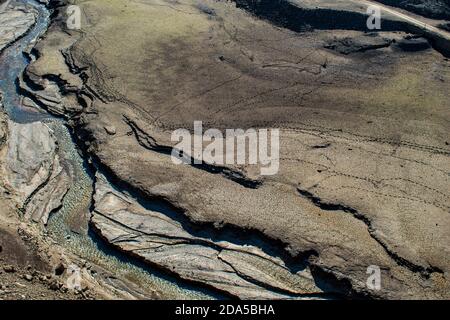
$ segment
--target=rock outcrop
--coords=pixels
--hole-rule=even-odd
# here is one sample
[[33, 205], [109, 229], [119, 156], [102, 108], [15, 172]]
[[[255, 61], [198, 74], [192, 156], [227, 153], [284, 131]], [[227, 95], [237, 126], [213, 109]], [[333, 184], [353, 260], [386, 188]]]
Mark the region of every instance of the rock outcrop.
[[70, 177], [70, 167], [61, 163], [55, 138], [50, 128], [43, 123], [39, 122], [20, 124], [8, 121], [8, 141], [6, 154], [3, 160], [2, 173], [3, 184], [10, 192], [27, 218], [42, 224], [46, 224], [50, 213], [60, 206], [63, 198], [69, 187]]
[[[226, 232], [210, 230], [206, 227], [197, 230], [186, 221], [182, 223], [166, 214], [172, 209], [155, 205], [153, 209], [145, 208], [134, 199], [114, 189], [104, 177], [98, 174], [96, 179], [95, 204], [91, 221], [93, 226], [105, 240], [122, 251], [129, 252], [145, 261], [165, 269], [184, 279], [193, 281], [213, 287], [236, 297], [251, 299], [319, 297], [324, 293], [315, 282], [308, 267], [299, 258], [297, 270], [290, 270], [281, 258], [267, 254], [258, 246], [237, 243], [242, 235], [232, 233], [223, 238], [219, 235]], [[251, 233], [251, 230], [242, 232]]]
[[73, 45], [74, 39], [66, 37], [61, 31], [56, 32], [50, 32], [46, 35], [45, 42], [47, 44], [44, 48], [40, 42], [33, 48], [34, 52], [41, 58], [29, 65], [24, 73], [19, 79], [19, 84], [20, 88], [25, 95], [32, 99], [35, 104], [55, 115], [69, 117], [80, 112], [82, 109], [77, 98], [75, 92], [81, 91], [82, 83], [81, 79], [70, 72], [69, 67], [66, 63], [63, 53], [69, 47]]
[[35, 22], [36, 18], [36, 11], [32, 7], [28, 7], [17, 5], [11, 6], [11, 5], [2, 9], [5, 11], [0, 12], [0, 51], [1, 51], [12, 42], [24, 35]]
[[[0, 129], [0, 141], [3, 146], [2, 154], [0, 158], [1, 180], [2, 188], [8, 193], [8, 197], [13, 201], [28, 219], [42, 224], [46, 224], [50, 213], [60, 206], [63, 198], [69, 187], [71, 165], [62, 162], [59, 156], [57, 143], [52, 131], [47, 125], [41, 122], [19, 123], [8, 120], [2, 110], [2, 125]], [[0, 16], [0, 50], [21, 37], [35, 24], [39, 12], [33, 6], [13, 3], [8, 6], [4, 2]]]
[[389, 47], [393, 41], [392, 39], [384, 38], [379, 36], [375, 33], [371, 34], [367, 34], [360, 36], [352, 38], [348, 37], [337, 39], [335, 38], [325, 45], [325, 48], [333, 50], [346, 55], [348, 54], [367, 51], [372, 50]]

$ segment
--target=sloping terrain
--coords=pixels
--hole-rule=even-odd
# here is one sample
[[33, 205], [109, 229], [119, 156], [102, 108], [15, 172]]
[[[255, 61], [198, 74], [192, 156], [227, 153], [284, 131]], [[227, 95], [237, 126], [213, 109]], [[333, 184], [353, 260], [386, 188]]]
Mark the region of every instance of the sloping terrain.
[[[407, 37], [405, 23], [394, 18], [386, 31], [365, 34], [365, 17], [359, 8], [349, 15], [337, 10], [337, 26], [333, 28], [330, 21], [312, 26], [275, 11], [256, 10], [249, 4], [204, 0], [165, 1], [161, 0], [122, 1], [118, 0], [73, 1], [83, 9], [82, 32], [64, 30], [63, 20], [54, 23], [46, 36], [35, 48], [38, 58], [28, 69], [21, 86], [38, 105], [68, 117], [82, 147], [100, 173], [97, 177], [91, 223], [95, 230], [114, 247], [187, 280], [198, 282], [240, 298], [304, 297], [333, 295], [366, 296], [377, 298], [449, 298], [450, 240], [449, 157], [450, 151], [448, 138], [450, 63], [441, 53], [425, 45], [416, 51], [404, 50], [415, 37]], [[172, 131], [179, 128], [192, 130], [194, 121], [202, 120], [204, 128], [280, 128], [280, 172], [273, 176], [260, 176], [259, 166], [206, 167], [174, 164], [170, 157]], [[366, 287], [367, 267], [375, 264], [382, 269], [382, 289], [376, 292]], [[331, 17], [335, 9], [331, 8], [322, 18]], [[52, 104], [46, 102], [45, 96], [53, 96]], [[340, 27], [351, 20], [349, 28]]]

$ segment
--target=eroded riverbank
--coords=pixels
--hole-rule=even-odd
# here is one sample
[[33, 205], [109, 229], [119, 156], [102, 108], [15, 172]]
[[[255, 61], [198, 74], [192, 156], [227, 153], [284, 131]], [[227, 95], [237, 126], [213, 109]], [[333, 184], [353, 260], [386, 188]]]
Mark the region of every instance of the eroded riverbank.
[[[16, 165], [20, 172], [26, 172], [17, 179], [25, 180], [24, 187], [35, 178], [30, 170], [46, 167], [48, 171], [47, 178], [35, 185], [36, 189], [26, 194], [22, 210], [23, 219], [30, 219], [41, 226], [37, 231], [36, 238], [43, 237], [50, 242], [54, 242], [82, 261], [87, 261], [94, 279], [98, 277], [107, 282], [110, 286], [135, 298], [154, 298], [183, 299], [208, 298], [208, 295], [184, 284], [178, 285], [176, 279], [168, 277], [155, 270], [138, 265], [111, 250], [107, 251], [99, 239], [95, 238], [90, 230], [89, 224], [93, 187], [92, 169], [81, 156], [63, 119], [55, 118], [31, 102], [26, 108], [23, 104], [24, 98], [19, 92], [19, 79], [29, 63], [37, 58], [33, 49], [36, 42], [45, 32], [50, 22], [50, 12], [42, 5], [30, 0], [25, 0], [21, 3], [36, 10], [36, 21], [27, 33], [4, 50], [0, 57], [0, 89], [3, 95], [3, 106], [10, 119], [10, 125], [31, 127], [35, 128], [32, 134], [38, 134], [36, 130], [47, 131], [45, 143], [55, 143], [54, 154], [58, 159], [58, 164], [66, 174], [57, 173], [58, 180], [54, 180], [54, 163], [47, 162], [33, 163], [33, 158]], [[35, 151], [31, 154], [22, 148], [17, 148], [17, 159], [28, 156], [37, 157], [36, 155], [44, 151], [41, 143], [45, 141], [34, 138], [31, 142], [27, 142], [27, 146]], [[53, 182], [66, 185], [61, 192], [62, 201], [51, 206], [45, 205], [47, 198], [52, 196], [57, 203], [58, 198], [53, 190], [43, 193], [45, 185]], [[44, 204], [43, 215], [36, 216], [28, 212], [30, 202], [38, 207]], [[24, 132], [21, 128], [13, 132]], [[10, 135], [8, 141], [16, 139]], [[14, 185], [10, 177], [9, 185]], [[9, 149], [13, 148], [10, 142]]]

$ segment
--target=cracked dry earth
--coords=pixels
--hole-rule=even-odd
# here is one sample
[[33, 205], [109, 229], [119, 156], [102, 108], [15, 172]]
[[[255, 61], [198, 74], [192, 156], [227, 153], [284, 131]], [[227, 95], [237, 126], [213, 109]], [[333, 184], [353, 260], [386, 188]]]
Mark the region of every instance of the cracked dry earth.
[[[409, 35], [416, 30], [392, 18], [389, 31], [366, 33], [340, 21], [337, 28], [306, 25], [296, 20], [283, 20], [282, 12], [264, 11], [266, 7], [252, 7], [250, 1], [91, 0], [70, 2], [82, 7], [83, 16], [82, 31], [65, 30], [62, 2], [58, 2], [56, 17], [43, 39], [35, 47], [36, 57], [20, 80], [21, 89], [35, 105], [67, 118], [85, 155], [89, 157], [96, 173], [90, 224], [94, 231], [114, 248], [185, 280], [204, 285], [234, 297], [245, 298], [301, 298], [362, 297], [400, 299], [450, 299], [449, 101], [450, 62], [432, 40]], [[172, 130], [182, 128], [192, 130], [194, 121], [202, 120], [204, 128], [280, 128], [280, 172], [273, 176], [259, 176], [259, 166], [203, 166], [175, 165], [170, 158]], [[381, 267], [381, 291], [367, 289], [367, 268], [372, 265]], [[343, 7], [329, 9], [341, 17], [364, 17], [351, 1]], [[30, 215], [37, 221], [47, 218], [37, 209]], [[279, 5], [299, 6], [299, 2], [279, 1]], [[52, 189], [63, 197], [66, 186]]]

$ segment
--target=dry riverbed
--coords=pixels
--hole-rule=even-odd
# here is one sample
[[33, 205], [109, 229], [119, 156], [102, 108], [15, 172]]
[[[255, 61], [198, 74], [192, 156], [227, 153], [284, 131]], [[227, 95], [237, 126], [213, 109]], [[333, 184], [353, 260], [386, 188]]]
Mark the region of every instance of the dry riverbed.
[[[66, 30], [63, 2], [55, 1], [55, 18], [44, 36], [33, 49], [34, 58], [19, 81], [21, 93], [27, 97], [27, 105], [63, 117], [70, 126], [93, 183], [73, 193], [77, 165], [67, 160], [50, 123], [16, 124], [4, 118], [0, 129], [3, 201], [8, 204], [5, 214], [14, 221], [12, 231], [24, 223], [41, 246], [52, 239], [45, 231], [64, 230], [58, 222], [69, 221], [69, 229], [83, 235], [89, 229], [111, 250], [159, 270], [183, 283], [188, 283], [231, 297], [247, 299], [298, 299], [347, 297], [449, 299], [450, 286], [449, 143], [448, 139], [450, 63], [429, 33], [413, 34], [415, 27], [394, 15], [387, 17], [387, 30], [366, 33], [364, 10], [353, 1], [318, 1], [323, 8], [308, 8], [310, 1], [236, 1], [94, 0], [69, 2], [82, 8], [82, 31]], [[191, 129], [198, 119], [207, 128], [280, 128], [280, 172], [274, 176], [261, 176], [259, 166], [175, 166], [168, 153], [174, 145], [169, 136], [177, 128]], [[142, 283], [141, 274], [117, 271], [74, 234], [70, 240], [78, 244], [68, 251], [62, 244], [67, 234], [63, 233], [54, 256], [43, 259], [52, 262], [50, 269], [74, 263], [81, 267], [92, 297], [147, 298], [206, 297], [153, 279]], [[368, 266], [381, 267], [382, 290], [372, 290], [366, 286]], [[82, 202], [84, 215], [67, 214], [63, 201]]]

